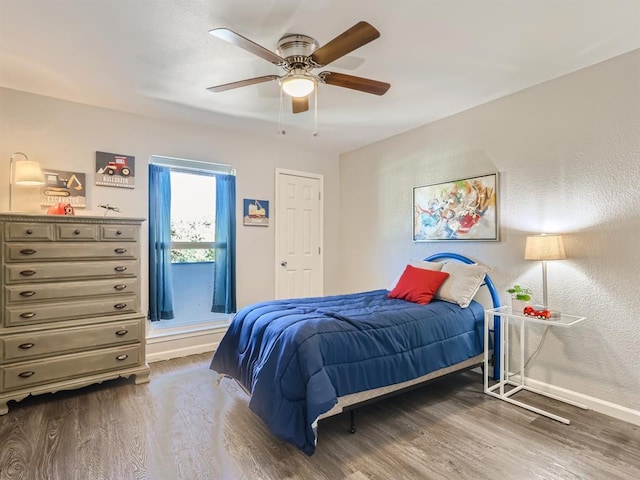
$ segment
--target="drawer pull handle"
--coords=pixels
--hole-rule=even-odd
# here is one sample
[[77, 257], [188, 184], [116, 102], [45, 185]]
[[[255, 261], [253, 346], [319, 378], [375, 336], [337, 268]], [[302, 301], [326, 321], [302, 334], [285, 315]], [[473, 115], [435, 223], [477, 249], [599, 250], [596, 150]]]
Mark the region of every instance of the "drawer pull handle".
[[76, 235], [79, 235], [81, 233], [80, 230], [76, 229], [73, 233]]
[[118, 272], [124, 272], [127, 268], [123, 266], [117, 266], [119, 267], [115, 267], [114, 270]]
[[23, 297], [31, 297], [35, 295], [37, 293], [34, 291], [23, 291], [22, 293], [21, 291], [19, 295]]
[[23, 350], [27, 350], [35, 346], [35, 344], [33, 343], [25, 343], [20, 345], [19, 345], [18, 349], [19, 348]]
[[113, 251], [118, 254], [122, 254], [127, 252], [127, 250], [123, 248], [117, 248]]
[[116, 357], [116, 360], [121, 361], [123, 361], [127, 359], [128, 357], [128, 355], [126, 354], [121, 354]]
[[36, 271], [30, 270], [25, 270], [20, 272], [20, 275], [25, 276], [31, 276], [36, 274]]
[[19, 377], [24, 378], [28, 378], [34, 375], [36, 373], [33, 371], [26, 371], [18, 374]]
[[19, 315], [21, 316], [19, 317], [23, 318], [28, 319], [32, 318], [36, 316], [36, 313], [30, 312], [26, 312]]
[[32, 255], [38, 252], [34, 249], [23, 249], [19, 251], [21, 252], [19, 253], [26, 255]]
[[122, 236], [122, 231], [118, 230], [116, 231], [116, 235], [120, 236], [121, 234]]
[[114, 305], [114, 308], [118, 309], [122, 309], [128, 306], [127, 305], [126, 303], [119, 303]]
[[25, 233], [28, 235], [32, 235], [33, 234], [33, 230], [29, 229], [27, 229]]
[[127, 288], [127, 285], [121, 284], [114, 286], [114, 289], [119, 291], [123, 290]]
[[126, 329], [122, 329], [117, 331], [114, 333], [118, 336], [125, 336], [128, 332], [128, 330]]

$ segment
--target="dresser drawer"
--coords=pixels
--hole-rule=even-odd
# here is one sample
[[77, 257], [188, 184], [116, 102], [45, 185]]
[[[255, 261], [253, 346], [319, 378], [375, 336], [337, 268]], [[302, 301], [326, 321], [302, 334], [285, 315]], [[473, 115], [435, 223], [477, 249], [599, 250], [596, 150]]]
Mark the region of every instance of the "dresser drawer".
[[98, 242], [94, 243], [80, 243], [74, 244], [52, 243], [39, 243], [23, 244], [17, 243], [13, 244], [9, 243], [5, 243], [5, 257], [7, 261], [24, 261], [82, 259], [91, 259], [102, 258], [106, 259], [123, 258], [137, 258], [138, 254], [138, 247], [136, 243], [119, 242], [109, 243]]
[[0, 338], [0, 361], [4, 363], [39, 357], [62, 354], [77, 351], [122, 344], [139, 343], [144, 339], [142, 319], [116, 322], [91, 326], [76, 327], [4, 336]]
[[65, 224], [63, 225], [58, 225], [57, 228], [58, 239], [66, 241], [71, 240], [98, 240], [98, 225], [76, 224]]
[[97, 277], [114, 277], [118, 278], [131, 277], [135, 277], [139, 267], [137, 260], [124, 260], [118, 261], [87, 262], [46, 263], [18, 264], [5, 265], [5, 283], [12, 284], [30, 282], [58, 280], [89, 279]]
[[70, 301], [65, 303], [47, 304], [19, 305], [5, 307], [4, 326], [8, 327], [46, 323], [69, 320], [135, 312], [138, 306], [136, 296], [124, 295], [119, 297], [111, 297], [97, 300], [77, 301]]
[[59, 300], [67, 298], [75, 298], [92, 296], [119, 295], [139, 295], [137, 278], [127, 278], [121, 279], [115, 278], [107, 280], [94, 280], [71, 282], [45, 283], [34, 283], [23, 285], [13, 285], [5, 287], [5, 300], [7, 305], [18, 304], [24, 305], [45, 300]]
[[5, 223], [5, 241], [45, 241], [54, 239], [54, 225], [48, 224], [35, 224], [14, 222], [16, 223]]
[[103, 225], [101, 228], [101, 240], [125, 240], [136, 241], [138, 238], [138, 228], [134, 226], [130, 225]]
[[2, 390], [10, 390], [19, 389], [45, 383], [60, 381], [86, 375], [112, 370], [123, 369], [141, 364], [141, 345], [132, 345], [130, 346], [104, 349], [93, 352], [68, 355], [30, 362], [23, 362], [19, 364], [0, 367], [2, 374]]

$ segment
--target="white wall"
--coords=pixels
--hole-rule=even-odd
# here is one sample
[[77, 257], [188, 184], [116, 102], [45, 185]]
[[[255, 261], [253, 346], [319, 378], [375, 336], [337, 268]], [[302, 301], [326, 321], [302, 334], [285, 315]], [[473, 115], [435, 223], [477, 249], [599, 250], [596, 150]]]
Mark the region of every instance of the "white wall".
[[[342, 279], [345, 292], [385, 287], [408, 258], [421, 258], [439, 251], [459, 252], [493, 268], [491, 275], [505, 303], [508, 295], [503, 291], [514, 283], [523, 283], [533, 288], [541, 299], [541, 263], [523, 260], [525, 236], [530, 233], [553, 232], [563, 233], [568, 260], [548, 263], [549, 304], [560, 311], [588, 316], [587, 321], [569, 329], [552, 329], [529, 374], [539, 381], [627, 409], [640, 421], [640, 370], [637, 357], [640, 350], [640, 301], [638, 245], [640, 234], [640, 50], [585, 69], [341, 156], [340, 167]], [[501, 242], [412, 243], [412, 187], [499, 171]], [[542, 330], [534, 330], [535, 344]]]
[[[147, 217], [147, 165], [151, 154], [235, 165], [237, 169], [237, 297], [238, 307], [274, 297], [275, 286], [274, 229], [273, 223], [267, 228], [242, 226], [242, 198], [274, 199], [274, 174], [275, 167], [324, 174], [325, 202], [324, 255], [325, 293], [335, 293], [339, 285], [338, 266], [338, 157], [312, 151], [314, 139], [309, 132], [310, 148], [294, 148], [288, 138], [276, 135], [274, 126], [272, 136], [253, 136], [195, 124], [164, 121], [0, 88], [0, 157], [6, 160], [0, 163], [0, 211], [8, 211], [9, 157], [14, 151], [22, 151], [45, 167], [87, 173], [87, 207], [101, 216], [102, 210], [97, 208], [98, 203], [110, 203], [121, 208], [123, 216]], [[136, 186], [134, 190], [97, 186], [93, 180], [96, 151], [133, 155], [136, 162]], [[143, 286], [147, 285], [147, 255], [143, 260]], [[14, 198], [24, 197], [24, 187], [14, 187]], [[146, 310], [148, 295], [144, 287], [142, 307]], [[78, 214], [87, 213], [79, 209]]]

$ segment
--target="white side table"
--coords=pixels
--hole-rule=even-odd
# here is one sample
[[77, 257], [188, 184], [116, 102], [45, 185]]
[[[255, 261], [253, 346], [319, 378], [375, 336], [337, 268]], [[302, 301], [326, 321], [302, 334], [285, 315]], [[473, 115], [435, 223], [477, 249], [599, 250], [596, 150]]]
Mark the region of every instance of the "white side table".
[[[510, 403], [548, 417], [568, 425], [571, 422], [567, 419], [514, 399], [513, 395], [522, 390], [530, 391], [584, 409], [588, 409], [585, 405], [554, 395], [532, 387], [526, 384], [526, 374], [524, 370], [525, 361], [524, 348], [527, 323], [537, 323], [555, 327], [567, 328], [585, 320], [585, 317], [564, 314], [548, 319], [543, 319], [527, 316], [522, 313], [513, 313], [511, 306], [504, 306], [497, 308], [485, 310], [484, 340], [484, 389], [485, 393]], [[489, 386], [489, 322], [499, 316], [500, 322], [499, 349], [500, 353], [499, 364], [499, 378], [496, 384]], [[518, 324], [520, 333], [519, 378], [518, 382], [511, 380], [509, 365], [509, 324]]]

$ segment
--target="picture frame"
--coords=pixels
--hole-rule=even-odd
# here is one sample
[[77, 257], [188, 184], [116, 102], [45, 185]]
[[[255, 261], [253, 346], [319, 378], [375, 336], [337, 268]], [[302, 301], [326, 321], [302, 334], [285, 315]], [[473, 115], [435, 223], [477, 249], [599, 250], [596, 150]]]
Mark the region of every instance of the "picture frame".
[[102, 186], [133, 189], [135, 188], [135, 156], [96, 151], [95, 170], [95, 181], [96, 185]]
[[269, 226], [269, 203], [267, 200], [247, 199], [243, 199], [243, 224], [246, 226]]
[[85, 173], [53, 169], [43, 168], [44, 184], [40, 189], [40, 205], [44, 207], [48, 206], [52, 206], [62, 202], [70, 204], [74, 208], [86, 208], [86, 177]]
[[458, 241], [499, 241], [498, 190], [498, 172], [484, 175], [470, 177], [449, 181], [413, 187], [413, 242]]

